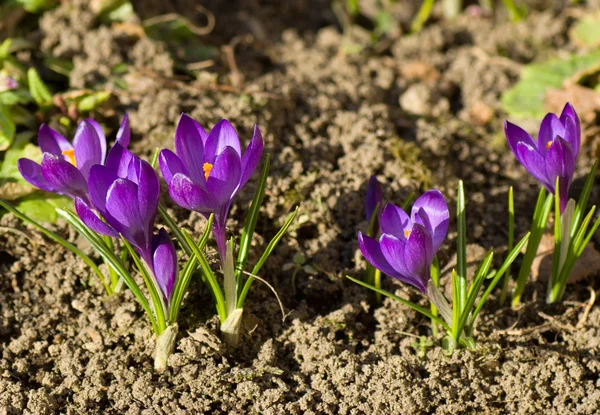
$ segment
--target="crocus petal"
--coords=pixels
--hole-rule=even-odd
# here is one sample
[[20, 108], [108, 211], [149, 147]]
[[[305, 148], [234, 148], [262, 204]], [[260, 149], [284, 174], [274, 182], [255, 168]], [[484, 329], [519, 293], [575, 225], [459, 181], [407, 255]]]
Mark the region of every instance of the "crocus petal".
[[557, 177], [561, 180], [560, 187], [567, 193], [574, 173], [574, 160], [572, 151], [570, 147], [561, 137], [555, 139], [549, 149], [545, 159], [546, 178], [551, 185], [549, 188], [551, 191], [555, 191], [555, 182]]
[[239, 158], [241, 158], [241, 147], [237, 133], [234, 128], [228, 120], [225, 119], [218, 122], [209, 133], [204, 150], [204, 155], [207, 162], [214, 164], [214, 161], [219, 154], [227, 147], [232, 147], [237, 153]]
[[530, 174], [543, 185], [547, 187], [549, 184], [546, 176], [546, 172], [544, 166], [544, 158], [538, 153], [537, 149], [527, 144], [521, 142], [517, 146], [517, 158]]
[[94, 231], [100, 234], [113, 237], [118, 237], [118, 233], [111, 227], [101, 220], [85, 202], [80, 198], [75, 198], [75, 204], [76, 212], [85, 225]]
[[504, 126], [506, 138], [508, 143], [511, 150], [515, 155], [518, 161], [523, 163], [521, 159], [518, 150], [518, 146], [520, 142], [531, 147], [532, 148], [538, 148], [532, 137], [524, 130], [520, 127], [507, 121], [506, 121]]
[[188, 172], [187, 172], [183, 163], [179, 157], [174, 153], [170, 150], [164, 148], [159, 155], [159, 165], [163, 176], [167, 184], [171, 185], [170, 184], [174, 175], [178, 173], [181, 173], [188, 176]]
[[121, 146], [126, 147], [129, 145], [130, 139], [130, 129], [129, 118], [126, 112], [119, 129], [116, 135], [116, 142], [120, 144]]
[[167, 300], [170, 301], [175, 282], [177, 270], [177, 259], [174, 246], [168, 234], [164, 228], [161, 228], [158, 234], [153, 237], [153, 265], [155, 277], [159, 287]]
[[177, 154], [183, 163], [191, 179], [199, 185], [204, 186], [205, 182], [205, 173], [203, 168], [205, 161], [203, 140], [197, 123], [192, 118], [185, 114], [182, 114], [176, 129], [175, 138], [175, 145]]
[[[365, 205], [365, 212], [367, 221], [371, 221], [374, 212], [377, 207], [380, 213], [383, 210], [381, 205], [382, 201], [382, 192], [381, 187], [375, 175], [370, 178], [367, 189]], [[377, 223], [381, 218], [381, 214], [378, 214]]]
[[43, 190], [50, 192], [54, 192], [54, 188], [50, 185], [43, 175], [42, 170], [40, 165], [29, 159], [22, 158], [19, 159], [17, 164], [19, 171], [25, 180], [26, 180], [31, 184]]
[[174, 202], [185, 209], [192, 210], [205, 214], [209, 214], [215, 212], [219, 206], [217, 202], [213, 196], [196, 184], [188, 177], [179, 172], [173, 176], [169, 189], [169, 193]]
[[417, 287], [419, 290], [423, 291], [423, 285], [420, 276], [410, 272], [405, 263], [405, 257], [406, 243], [390, 235], [383, 234], [380, 240], [380, 244], [381, 250], [385, 258], [395, 270], [396, 274], [391, 276], [401, 281]]
[[441, 192], [436, 189], [431, 189], [419, 197], [413, 205], [411, 215], [412, 222], [417, 223], [423, 226], [428, 230], [432, 237], [434, 253], [438, 250], [442, 244], [447, 234], [449, 223], [449, 211], [448, 206]]
[[383, 233], [379, 241], [381, 251], [388, 264], [398, 273], [404, 276], [408, 276], [408, 271], [404, 263], [404, 258], [405, 242], [394, 236], [389, 234]]
[[242, 172], [238, 190], [242, 188], [245, 185], [252, 175], [260, 161], [263, 149], [263, 139], [259, 127], [255, 124], [253, 136], [241, 160], [241, 166]]
[[133, 153], [123, 146], [118, 142], [113, 145], [113, 146], [109, 152], [105, 164], [108, 169], [116, 174], [118, 177], [125, 178], [127, 177], [129, 170], [129, 166], [134, 156]]
[[404, 251], [404, 263], [407, 269], [409, 275], [416, 277], [418, 283], [417, 286], [422, 292], [426, 292], [427, 283], [430, 277], [430, 269], [433, 259], [434, 254], [431, 234], [421, 225], [415, 224], [406, 244]]
[[552, 143], [555, 137], [564, 137], [565, 131], [565, 127], [564, 125], [555, 114], [548, 113], [544, 118], [540, 126], [538, 137], [538, 141], [537, 145], [538, 151], [541, 155], [545, 155], [547, 151], [548, 147], [548, 143]]
[[207, 190], [217, 201], [221, 205], [226, 204], [231, 198], [234, 192], [237, 188], [239, 184], [241, 173], [241, 161], [238, 153], [231, 147], [226, 147], [218, 156], [215, 161], [207, 182]]
[[90, 170], [88, 183], [89, 185], [89, 191], [91, 200], [96, 209], [97, 209], [104, 214], [106, 210], [105, 204], [109, 188], [119, 177], [114, 170], [108, 168], [108, 167], [100, 165], [94, 165]]
[[90, 124], [94, 129], [95, 130], [99, 140], [99, 142], [101, 149], [101, 158], [102, 162], [105, 160], [107, 151], [107, 144], [105, 135], [103, 130], [99, 123], [94, 120], [90, 118], [86, 118], [84, 121]]
[[40, 150], [44, 153], [49, 153], [58, 156], [63, 156], [63, 152], [72, 148], [72, 146], [62, 135], [45, 124], [41, 124], [38, 134], [38, 143]]
[[[579, 152], [581, 135], [577, 129], [579, 128], [573, 120], [569, 116], [565, 120], [565, 132], [563, 137], [565, 141], [571, 149], [573, 155], [573, 159], [576, 160]], [[575, 122], [579, 123], [579, 119]]]
[[141, 218], [147, 223], [153, 224], [158, 207], [160, 192], [160, 183], [156, 172], [148, 162], [142, 160], [135, 155], [129, 169], [135, 169], [135, 176], [129, 179], [138, 185], [138, 207]]
[[110, 225], [118, 232], [122, 234], [129, 242], [136, 246], [144, 258], [147, 259], [149, 255], [151, 241], [146, 231], [144, 222], [137, 207], [138, 201], [138, 186], [134, 183], [126, 179], [118, 178], [111, 186], [108, 191], [106, 202], [106, 210], [107, 214], [105, 218]]
[[412, 223], [407, 213], [397, 206], [389, 203], [385, 207], [381, 219], [381, 229], [382, 233], [392, 235], [402, 241], [406, 241], [407, 235], [412, 230]]
[[[564, 108], [562, 112], [560, 117], [560, 121], [564, 124], [567, 131], [565, 133], [565, 140], [571, 145], [575, 158], [576, 158], [579, 152], [580, 145], [581, 139], [581, 129], [579, 117], [570, 103], [567, 103]], [[573, 124], [573, 131], [571, 136], [567, 128], [567, 119], [571, 120]]]
[[103, 164], [105, 158], [106, 144], [104, 136], [100, 137], [97, 132], [96, 128], [93, 123], [88, 120], [84, 120], [79, 124], [73, 141], [74, 153], [77, 167], [86, 180], [88, 177], [89, 171], [92, 166], [98, 164]]
[[53, 188], [55, 192], [65, 194], [74, 197], [82, 197], [87, 198], [88, 188], [87, 183], [81, 172], [69, 162], [58, 156], [53, 155], [49, 153], [44, 153], [41, 165], [41, 171], [48, 184]]
[[358, 244], [364, 258], [372, 265], [383, 273], [390, 276], [397, 276], [398, 274], [387, 261], [383, 255], [379, 242], [374, 239], [359, 232], [358, 235]]

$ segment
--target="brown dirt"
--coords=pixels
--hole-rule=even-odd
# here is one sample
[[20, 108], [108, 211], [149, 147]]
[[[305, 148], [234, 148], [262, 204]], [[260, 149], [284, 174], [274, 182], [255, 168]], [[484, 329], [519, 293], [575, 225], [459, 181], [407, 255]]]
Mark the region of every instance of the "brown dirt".
[[[327, 4], [316, 1], [302, 7], [259, 6], [239, 0], [240, 12], [209, 2], [205, 5], [217, 15], [217, 29], [205, 40], [216, 44], [253, 31], [241, 21], [274, 22], [266, 38], [242, 45], [236, 60], [244, 82], [241, 91], [228, 87], [233, 77], [223, 59], [196, 80], [181, 79], [163, 44], [131, 36], [99, 24], [81, 1], [69, 2], [42, 17], [41, 45], [46, 53], [75, 59], [74, 88], [110, 82], [110, 68], [124, 61], [136, 69], [128, 77], [129, 90], [118, 92], [118, 105], [105, 121], [113, 128], [124, 109], [131, 115], [135, 150], [148, 157], [156, 146], [171, 147], [176, 120], [184, 110], [208, 127], [226, 116], [247, 142], [255, 122], [261, 126], [273, 167], [262, 217], [257, 227], [257, 249], [264, 246], [291, 207], [299, 204], [302, 212], [292, 231], [269, 260], [262, 275], [276, 287], [290, 315], [282, 323], [277, 302], [268, 289], [256, 283], [246, 303], [249, 317], [258, 324], [238, 350], [227, 350], [217, 337], [218, 323], [209, 293], [195, 281], [182, 307], [179, 339], [167, 373], [160, 375], [152, 370], [153, 338], [146, 320], [130, 292], [109, 299], [80, 261], [7, 215], [0, 220], [0, 226], [20, 231], [0, 233], [0, 414], [190, 414], [194, 413], [263, 414], [455, 414], [459, 413], [592, 414], [600, 412], [600, 310], [596, 307], [581, 321], [590, 294], [584, 282], [569, 288], [564, 304], [549, 307], [543, 302], [545, 285], [535, 282], [529, 285], [524, 306], [516, 311], [500, 306], [494, 297], [485, 308], [477, 330], [478, 349], [446, 356], [437, 344], [419, 358], [412, 336], [430, 335], [428, 321], [389, 299], [374, 308], [368, 292], [344, 279], [343, 274], [360, 275], [365, 265], [357, 249], [356, 232], [365, 228], [363, 197], [368, 179], [374, 172], [383, 183], [387, 200], [401, 202], [410, 192], [438, 186], [452, 199], [458, 178], [464, 179], [468, 195], [468, 235], [471, 243], [506, 250], [506, 191], [515, 185], [518, 230], [527, 230], [536, 189], [510, 155], [503, 141], [500, 93], [516, 81], [521, 64], [548, 56], [553, 49], [573, 49], [566, 34], [571, 21], [558, 11], [535, 12], [518, 26], [465, 16], [452, 23], [432, 23], [419, 35], [400, 38], [384, 49], [345, 56], [340, 50], [345, 41]], [[319, 274], [298, 273], [293, 290], [290, 272], [281, 268], [300, 252]], [[238, 230], [256, 183], [251, 183], [232, 209], [229, 229]], [[142, 17], [179, 10], [187, 2], [160, 2], [138, 10]], [[201, 217], [169, 205], [181, 223], [199, 233], [205, 225]], [[412, 289], [385, 280], [386, 288], [424, 304]], [[442, 264], [450, 260], [455, 236], [452, 232], [441, 254]], [[580, 165], [588, 165], [591, 145], [583, 148]], [[55, 228], [73, 238], [63, 222]], [[600, 288], [595, 280], [588, 281], [593, 291]]]

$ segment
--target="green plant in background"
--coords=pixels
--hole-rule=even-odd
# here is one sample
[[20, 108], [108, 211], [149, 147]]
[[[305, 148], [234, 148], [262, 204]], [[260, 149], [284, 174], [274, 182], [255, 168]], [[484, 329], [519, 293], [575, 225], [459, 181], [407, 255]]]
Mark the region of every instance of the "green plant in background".
[[33, 48], [30, 43], [20, 38], [7, 38], [0, 45], [0, 193], [4, 199], [13, 203], [20, 211], [36, 220], [53, 223], [57, 218], [55, 207], [65, 207], [69, 200], [61, 196], [49, 195], [37, 192], [35, 188], [25, 181], [18, 171], [16, 162], [20, 158], [27, 158], [41, 162], [41, 152], [31, 141], [36, 136], [39, 120], [54, 121], [68, 130], [73, 129], [75, 120], [80, 114], [95, 110], [112, 96], [109, 91], [76, 90], [60, 93], [53, 93], [50, 87], [45, 83], [36, 69], [32, 67], [28, 68], [16, 59], [15, 54], [20, 51]]
[[[503, 107], [510, 117], [518, 119], [533, 118], [542, 118], [546, 113], [547, 92], [552, 89], [562, 89], [565, 83], [573, 85], [587, 83], [593, 75], [600, 71], [600, 49], [580, 55], [573, 55], [566, 58], [554, 59], [548, 61], [526, 65], [521, 72], [521, 79], [511, 88], [503, 93], [502, 98]], [[591, 81], [593, 89], [600, 92], [600, 84], [597, 79]]]
[[[411, 32], [419, 32], [422, 28], [424, 24], [430, 17], [435, 1], [436, 0], [424, 0], [411, 26]], [[451, 19], [457, 17], [461, 12], [463, 8], [463, 0], [441, 0], [443, 13], [446, 18]], [[517, 6], [513, 0], [503, 0], [503, 4], [509, 14], [510, 19], [515, 22], [518, 21], [524, 17], [526, 13], [524, 6]], [[479, 0], [479, 4], [485, 11], [493, 11], [493, 0]]]

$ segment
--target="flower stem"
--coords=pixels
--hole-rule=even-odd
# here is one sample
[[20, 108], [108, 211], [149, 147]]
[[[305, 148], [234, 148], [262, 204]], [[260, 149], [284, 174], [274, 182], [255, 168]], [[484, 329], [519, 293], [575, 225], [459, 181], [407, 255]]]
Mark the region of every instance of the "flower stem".
[[552, 194], [546, 195], [546, 190], [542, 188], [538, 197], [530, 231], [531, 235], [528, 241], [526, 252], [523, 258], [515, 287], [513, 292], [512, 307], [514, 308], [520, 305], [521, 297], [524, 291], [527, 280], [530, 274], [531, 270], [541, 239], [546, 227], [554, 198]]
[[[431, 279], [434, 285], [439, 289], [440, 279], [440, 272], [439, 261], [437, 257], [438, 256], [434, 256], [433, 262], [431, 268]], [[435, 339], [438, 335], [438, 325], [436, 321], [432, 319], [432, 334]], [[435, 305], [432, 302], [430, 305], [431, 312], [434, 316], [438, 316], [438, 311]], [[380, 289], [380, 286], [376, 287]]]
[[[508, 217], [509, 221], [508, 226], [508, 249], [509, 253], [513, 248], [514, 244], [514, 198], [513, 187], [511, 186], [508, 193]], [[501, 293], [500, 298], [500, 304], [504, 304], [508, 293], [508, 284], [511, 277], [511, 268], [510, 265], [503, 280], [503, 284]]]
[[212, 228], [213, 234], [215, 238], [220, 256], [221, 261], [221, 265], [224, 266], [226, 258], [227, 247], [226, 240], [226, 225], [219, 225], [216, 220]]

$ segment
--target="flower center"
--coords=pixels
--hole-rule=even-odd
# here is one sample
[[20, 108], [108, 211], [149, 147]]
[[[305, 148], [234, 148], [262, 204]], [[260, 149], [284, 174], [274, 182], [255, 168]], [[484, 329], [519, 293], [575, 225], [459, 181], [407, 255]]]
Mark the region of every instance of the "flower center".
[[62, 151], [62, 154], [67, 157], [68, 161], [74, 166], [77, 166], [74, 152], [74, 148], [72, 148]]
[[548, 141], [546, 144], [546, 149], [549, 149], [552, 144], [552, 141]]
[[404, 234], [406, 238], [408, 238], [411, 232], [411, 231], [407, 229], [408, 230], [404, 230]]
[[205, 176], [205, 180], [208, 180], [210, 173], [211, 172], [213, 168], [213, 164], [208, 163], [204, 163], [203, 165], [203, 169]]

